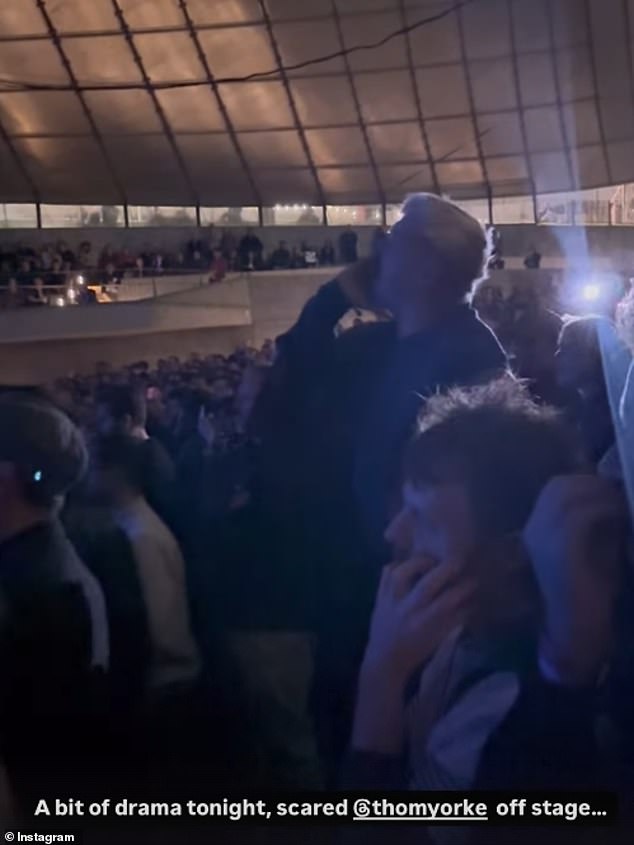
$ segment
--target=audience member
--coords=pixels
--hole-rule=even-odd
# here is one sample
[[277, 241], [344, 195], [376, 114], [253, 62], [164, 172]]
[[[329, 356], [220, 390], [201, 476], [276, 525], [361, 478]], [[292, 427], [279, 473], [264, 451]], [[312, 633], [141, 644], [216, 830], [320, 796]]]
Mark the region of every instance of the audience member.
[[102, 389], [96, 398], [96, 425], [98, 432], [102, 435], [118, 434], [128, 436], [140, 443], [143, 468], [143, 488], [145, 496], [152, 507], [169, 525], [172, 519], [171, 502], [171, 487], [174, 480], [174, 465], [165, 449], [157, 439], [149, 437], [146, 429], [147, 413], [147, 401], [141, 389], [124, 385], [114, 385]]
[[285, 241], [280, 241], [278, 246], [271, 256], [270, 261], [271, 269], [288, 269], [291, 265], [291, 254]]
[[200, 669], [200, 661], [197, 648], [191, 633], [185, 579], [185, 566], [177, 541], [166, 526], [148, 504], [143, 494], [145, 468], [142, 442], [123, 435], [113, 435], [95, 441], [92, 457], [93, 463], [93, 485], [98, 496], [110, 510], [114, 521], [125, 535], [130, 543], [146, 611], [151, 651], [147, 680], [150, 689], [164, 693], [168, 688], [196, 683]]
[[104, 740], [102, 724], [96, 724], [96, 705], [102, 674], [108, 668], [109, 642], [104, 599], [98, 585], [71, 547], [57, 518], [60, 499], [81, 478], [87, 459], [82, 437], [67, 417], [44, 401], [28, 395], [8, 394], [0, 397], [0, 590], [2, 601], [2, 620], [0, 626], [0, 663], [3, 679], [0, 697], [0, 755], [6, 765], [13, 790], [21, 803], [56, 795], [65, 776], [70, 778], [80, 796], [88, 760]]
[[339, 253], [341, 264], [354, 264], [358, 259], [357, 245], [358, 237], [350, 225], [339, 235]]
[[[530, 563], [516, 538], [523, 530], [543, 488], [554, 477], [579, 471], [581, 453], [572, 433], [552, 409], [535, 405], [521, 385], [508, 378], [481, 387], [457, 390], [429, 399], [406, 457], [402, 508], [385, 534], [393, 549], [393, 563], [383, 571], [362, 668], [352, 742], [364, 788], [376, 777], [375, 788], [468, 789], [476, 786], [484, 749], [493, 733], [505, 722], [522, 689], [535, 674], [541, 621], [539, 591]], [[510, 770], [496, 772], [500, 787], [513, 781], [514, 759], [505, 761]], [[555, 770], [563, 767], [552, 748], [549, 757]]]
[[534, 245], [532, 245], [529, 252], [524, 261], [524, 266], [528, 269], [540, 269], [542, 256]]

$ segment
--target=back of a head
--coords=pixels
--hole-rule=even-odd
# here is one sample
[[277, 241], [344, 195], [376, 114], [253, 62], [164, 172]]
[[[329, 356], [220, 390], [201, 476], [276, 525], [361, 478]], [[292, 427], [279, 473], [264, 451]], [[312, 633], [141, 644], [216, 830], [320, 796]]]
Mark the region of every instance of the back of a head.
[[523, 385], [507, 376], [486, 385], [450, 391], [430, 398], [420, 419], [419, 431], [410, 445], [405, 464], [406, 479], [414, 485], [465, 483], [482, 536], [492, 537], [518, 532], [522, 529], [543, 487], [553, 477], [578, 471], [581, 465], [581, 450], [574, 435], [555, 410], [534, 402]]
[[12, 463], [23, 483], [23, 492], [31, 504], [46, 507], [52, 507], [57, 497], [63, 495], [81, 479], [87, 464], [87, 452], [82, 435], [66, 414], [42, 397], [23, 393], [8, 393], [0, 396], [0, 462]]
[[96, 438], [91, 445], [91, 459], [94, 469], [98, 472], [106, 472], [115, 473], [122, 483], [135, 493], [141, 493], [144, 486], [144, 458], [143, 443], [129, 436], [122, 434], [114, 434]]
[[128, 417], [134, 426], [144, 426], [146, 421], [147, 409], [145, 397], [142, 390], [131, 385], [111, 385], [100, 390], [97, 397], [98, 404], [104, 406], [115, 423], [120, 424]]
[[456, 298], [463, 299], [471, 293], [475, 282], [483, 277], [490, 253], [490, 238], [478, 221], [451, 201], [430, 193], [420, 193], [409, 196], [404, 203], [400, 220], [392, 227], [391, 236], [423, 256], [426, 270], [448, 285], [454, 285]]

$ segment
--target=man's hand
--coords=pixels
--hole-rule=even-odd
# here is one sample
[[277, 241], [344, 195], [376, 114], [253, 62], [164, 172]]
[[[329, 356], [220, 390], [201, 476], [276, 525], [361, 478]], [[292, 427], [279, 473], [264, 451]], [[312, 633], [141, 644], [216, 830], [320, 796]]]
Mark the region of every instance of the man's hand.
[[373, 290], [377, 269], [376, 259], [366, 258], [344, 268], [337, 279], [338, 283], [351, 306], [363, 309], [373, 309]]
[[450, 632], [463, 621], [466, 602], [472, 593], [473, 585], [460, 578], [461, 568], [451, 561], [438, 564], [426, 557], [419, 556], [400, 564], [386, 567], [381, 578], [371, 624], [369, 640], [363, 663], [363, 671], [374, 671], [378, 668], [400, 682], [406, 683], [413, 671], [426, 661]]
[[413, 672], [427, 660], [447, 636], [464, 621], [465, 609], [474, 587], [460, 575], [460, 568], [450, 561], [439, 565], [425, 557], [417, 557], [399, 565], [387, 566], [383, 573], [373, 614], [369, 639], [360, 675], [358, 697], [353, 730], [353, 748], [385, 754], [398, 754], [402, 749], [404, 726], [404, 696], [406, 685]]
[[569, 685], [582, 685], [595, 683], [610, 657], [612, 644], [615, 600], [618, 592], [625, 545], [626, 507], [620, 492], [610, 481], [594, 476], [570, 476], [553, 479], [543, 490], [524, 531], [524, 539], [542, 595], [545, 611], [541, 650], [543, 668], [550, 679]]

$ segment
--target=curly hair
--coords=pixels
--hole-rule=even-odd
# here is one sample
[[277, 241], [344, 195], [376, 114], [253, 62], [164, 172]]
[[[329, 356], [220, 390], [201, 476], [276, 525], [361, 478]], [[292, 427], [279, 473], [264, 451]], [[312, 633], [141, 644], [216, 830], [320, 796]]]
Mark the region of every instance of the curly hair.
[[417, 432], [407, 450], [404, 467], [405, 479], [415, 486], [456, 482], [466, 484], [479, 524], [484, 530], [507, 533], [521, 530], [531, 511], [542, 488], [552, 477], [577, 471], [582, 465], [582, 451], [574, 433], [554, 408], [534, 403], [523, 384], [508, 375], [487, 384], [468, 388], [457, 388], [432, 396], [427, 402], [419, 420]]

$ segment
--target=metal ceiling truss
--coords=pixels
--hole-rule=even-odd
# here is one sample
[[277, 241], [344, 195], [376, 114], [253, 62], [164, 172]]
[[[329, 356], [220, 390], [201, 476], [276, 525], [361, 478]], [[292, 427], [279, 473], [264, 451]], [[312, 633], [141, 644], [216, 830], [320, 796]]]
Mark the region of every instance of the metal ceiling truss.
[[220, 91], [220, 87], [216, 82], [206, 55], [201, 44], [197, 29], [190, 15], [186, 0], [177, 0], [182, 12], [199, 60], [204, 71], [211, 90], [223, 119], [226, 128], [220, 134], [228, 134], [233, 147], [243, 169], [252, 191], [256, 203], [260, 208], [262, 204], [260, 192], [248, 161], [241, 146], [240, 141]]
[[119, 197], [119, 201], [125, 205], [127, 201], [126, 191], [114, 165], [95, 120], [91, 110], [79, 85], [74, 70], [62, 43], [60, 36], [49, 14], [45, 0], [35, 0], [35, 4], [41, 14], [48, 31], [48, 35], [54, 46], [67, 75], [72, 89], [80, 105], [82, 111], [90, 128], [92, 136], [100, 151], [112, 182]]
[[121, 31], [128, 45], [130, 52], [143, 80], [144, 87], [151, 99], [165, 135], [175, 157], [182, 176], [190, 194], [192, 203], [196, 208], [200, 205], [197, 191], [179, 147], [174, 134], [149, 77], [123, 12], [117, 0], [111, 0], [112, 6], [120, 26]]
[[306, 136], [304, 128], [301, 122], [291, 87], [286, 73], [283, 68], [282, 57], [265, 0], [258, 0], [270, 43], [285, 91], [295, 127], [299, 137], [301, 145], [305, 155], [315, 183], [323, 215], [325, 219], [327, 200], [319, 176]]
[[[385, 193], [381, 181], [379, 172], [367, 131], [355, 82], [348, 57], [345, 53], [342, 55], [346, 76], [348, 80], [357, 117], [358, 127], [360, 129], [373, 176], [382, 211], [382, 224], [386, 225], [386, 206]], [[331, 0], [331, 6], [340, 48], [343, 52], [346, 47], [339, 11], [336, 0]]]

